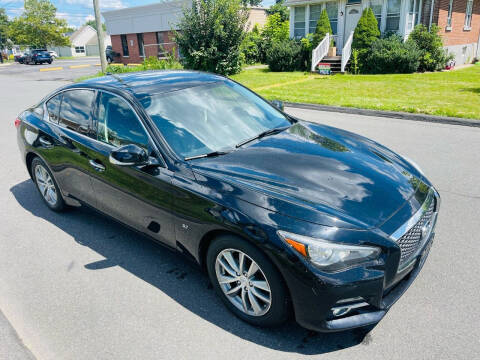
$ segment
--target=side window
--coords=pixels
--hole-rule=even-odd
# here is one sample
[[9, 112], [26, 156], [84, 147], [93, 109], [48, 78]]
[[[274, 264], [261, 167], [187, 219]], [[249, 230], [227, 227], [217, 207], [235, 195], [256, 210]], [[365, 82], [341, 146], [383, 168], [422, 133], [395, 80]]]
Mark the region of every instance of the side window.
[[60, 108], [59, 123], [63, 126], [76, 131], [80, 133], [87, 134], [91, 131], [91, 120], [90, 115], [94, 97], [95, 96], [95, 92], [91, 90], [71, 90], [63, 92], [63, 97]]
[[134, 112], [126, 102], [126, 101], [114, 95], [102, 92], [100, 96], [98, 111], [97, 128], [97, 139], [101, 141], [117, 147], [129, 144], [135, 144], [144, 148], [150, 151], [148, 137], [138, 118]]
[[62, 96], [62, 94], [59, 94], [50, 99], [46, 104], [47, 112], [48, 112], [49, 120], [55, 123], [59, 123], [59, 113]]

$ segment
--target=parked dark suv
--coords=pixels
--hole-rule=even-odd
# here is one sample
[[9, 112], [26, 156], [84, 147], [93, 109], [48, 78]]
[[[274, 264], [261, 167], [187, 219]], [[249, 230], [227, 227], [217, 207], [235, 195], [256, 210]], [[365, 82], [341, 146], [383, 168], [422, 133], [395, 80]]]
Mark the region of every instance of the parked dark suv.
[[47, 49], [35, 49], [33, 50], [27, 51], [24, 55], [23, 59], [23, 63], [26, 64], [41, 64], [46, 63], [50, 64], [54, 61]]
[[438, 193], [415, 164], [373, 141], [340, 129], [306, 122], [290, 116], [238, 83], [217, 75], [187, 71], [166, 71], [112, 75], [66, 86], [50, 94], [37, 105], [23, 112], [16, 121], [19, 148], [27, 169], [46, 205], [54, 211], [87, 204], [193, 260], [207, 271], [214, 288], [229, 309], [243, 320], [256, 325], [269, 326], [282, 324], [292, 312], [298, 323], [311, 330], [338, 331], [377, 323], [411, 284], [421, 269], [431, 247], [440, 201]]

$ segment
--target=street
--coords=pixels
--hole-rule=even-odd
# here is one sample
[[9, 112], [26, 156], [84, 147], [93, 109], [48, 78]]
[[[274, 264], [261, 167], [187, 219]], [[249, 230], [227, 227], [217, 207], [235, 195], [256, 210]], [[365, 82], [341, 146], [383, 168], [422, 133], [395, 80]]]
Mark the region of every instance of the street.
[[[19, 155], [14, 124], [17, 114], [69, 80], [98, 70], [98, 66], [45, 72], [37, 71], [42, 66], [14, 64], [0, 68], [0, 102], [1, 116], [0, 133], [2, 173], [0, 187], [0, 310], [16, 332], [22, 344], [8, 345], [9, 338], [0, 339], [0, 360], [16, 358], [12, 351], [21, 345], [38, 359], [256, 359], [296, 359], [308, 357], [335, 359], [477, 359], [480, 348], [478, 298], [480, 292], [479, 263], [480, 256], [478, 215], [480, 211], [480, 128], [458, 126], [288, 108], [288, 112], [300, 118], [342, 128], [371, 138], [417, 162], [440, 192], [442, 203], [433, 248], [418, 278], [382, 321], [365, 337], [358, 331], [330, 334], [319, 334], [308, 331], [291, 322], [277, 329], [254, 328], [234, 317], [214, 294], [206, 275], [186, 259], [161, 247], [91, 210], [83, 208], [60, 214], [50, 211], [42, 201]], [[73, 64], [57, 61], [52, 66], [68, 66]], [[82, 59], [86, 64], [99, 62]]]
[[5, 64], [0, 66], [0, 75], [6, 75], [11, 79], [16, 79], [16, 77], [27, 78], [30, 80], [45, 81], [53, 80], [58, 81], [64, 80], [67, 81], [72, 81], [77, 78], [83, 76], [97, 73], [101, 70], [99, 57], [80, 57], [73, 59], [62, 59], [54, 60], [52, 64], [45, 63], [36, 65], [30, 64], [21, 64], [16, 62], [12, 64]]

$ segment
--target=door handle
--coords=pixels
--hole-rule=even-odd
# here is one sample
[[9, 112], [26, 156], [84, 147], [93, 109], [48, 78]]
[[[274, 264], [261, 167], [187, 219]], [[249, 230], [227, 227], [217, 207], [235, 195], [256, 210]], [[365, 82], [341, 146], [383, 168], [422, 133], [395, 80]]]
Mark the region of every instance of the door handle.
[[102, 164], [94, 160], [89, 160], [89, 163], [96, 171], [101, 172], [105, 171], [105, 166]]
[[39, 142], [43, 145], [42, 146], [49, 148], [53, 147], [53, 143], [48, 140], [42, 136], [40, 136], [39, 138]]

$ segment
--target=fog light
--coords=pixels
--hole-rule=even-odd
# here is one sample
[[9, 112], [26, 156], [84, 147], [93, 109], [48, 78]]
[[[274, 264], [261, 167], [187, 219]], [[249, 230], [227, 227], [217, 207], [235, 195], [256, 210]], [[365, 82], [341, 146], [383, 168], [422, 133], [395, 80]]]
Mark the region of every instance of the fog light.
[[[353, 310], [368, 306], [370, 305], [367, 302], [363, 301], [358, 301], [359, 300], [363, 300], [362, 298], [358, 297], [359, 298], [345, 299], [341, 300], [336, 303], [338, 304], [342, 304], [331, 308], [331, 312], [334, 317], [337, 317], [342, 316], [347, 314]], [[357, 301], [357, 302], [347, 303], [347, 299], [349, 302], [352, 300]]]

